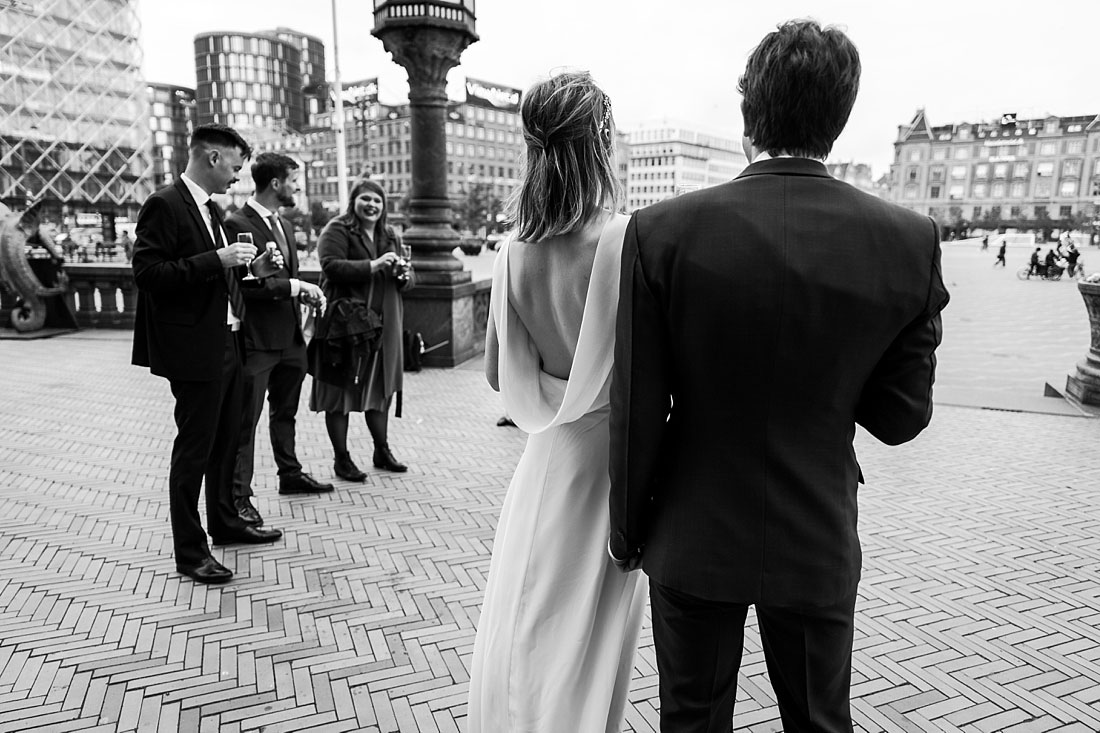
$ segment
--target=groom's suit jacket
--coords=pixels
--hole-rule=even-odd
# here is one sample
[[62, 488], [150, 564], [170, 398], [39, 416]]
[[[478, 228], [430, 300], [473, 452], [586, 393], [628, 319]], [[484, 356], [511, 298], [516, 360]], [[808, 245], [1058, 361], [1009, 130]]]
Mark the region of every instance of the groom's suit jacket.
[[611, 551], [619, 559], [640, 554], [645, 572], [660, 584], [704, 599], [780, 605], [826, 605], [852, 595], [860, 578], [861, 554], [857, 531], [857, 487], [862, 476], [852, 443], [857, 423], [889, 445], [914, 438], [930, 421], [936, 348], [941, 338], [940, 312], [949, 298], [942, 281], [937, 226], [928, 218], [880, 200], [831, 177], [821, 162], [781, 157], [752, 164], [731, 182], [675, 198], [636, 212], [625, 234], [611, 412]]

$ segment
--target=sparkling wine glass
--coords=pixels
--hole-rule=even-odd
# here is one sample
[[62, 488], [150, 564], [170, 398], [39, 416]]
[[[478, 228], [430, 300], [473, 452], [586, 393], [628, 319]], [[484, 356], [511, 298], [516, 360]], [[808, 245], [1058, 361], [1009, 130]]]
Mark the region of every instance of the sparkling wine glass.
[[[253, 237], [251, 233], [242, 233], [237, 234], [236, 242], [241, 243], [253, 244]], [[250, 267], [246, 264], [247, 273], [243, 280], [254, 280], [258, 279], [252, 273]]]

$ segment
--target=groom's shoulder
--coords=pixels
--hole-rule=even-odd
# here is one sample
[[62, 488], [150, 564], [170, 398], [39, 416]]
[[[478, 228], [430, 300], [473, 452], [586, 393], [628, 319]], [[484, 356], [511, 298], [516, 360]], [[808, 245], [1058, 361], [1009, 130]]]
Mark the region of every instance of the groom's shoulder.
[[636, 211], [635, 215], [640, 222], [655, 223], [664, 220], [678, 221], [682, 218], [705, 210], [728, 206], [731, 200], [738, 195], [738, 178], [724, 183], [675, 196], [650, 205]]

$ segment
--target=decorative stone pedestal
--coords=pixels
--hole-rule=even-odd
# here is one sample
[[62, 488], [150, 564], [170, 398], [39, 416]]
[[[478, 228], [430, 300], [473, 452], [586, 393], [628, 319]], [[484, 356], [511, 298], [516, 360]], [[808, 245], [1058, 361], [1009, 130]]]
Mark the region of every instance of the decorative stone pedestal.
[[1091, 336], [1091, 344], [1085, 358], [1077, 364], [1075, 373], [1068, 376], [1066, 390], [1071, 397], [1083, 404], [1096, 406], [1100, 406], [1100, 283], [1078, 282], [1078, 288], [1082, 295], [1089, 316]]
[[404, 294], [404, 321], [406, 329], [420, 332], [424, 340], [425, 351], [421, 360], [424, 366], [441, 367], [455, 366], [483, 353], [491, 280], [454, 285], [419, 285]]

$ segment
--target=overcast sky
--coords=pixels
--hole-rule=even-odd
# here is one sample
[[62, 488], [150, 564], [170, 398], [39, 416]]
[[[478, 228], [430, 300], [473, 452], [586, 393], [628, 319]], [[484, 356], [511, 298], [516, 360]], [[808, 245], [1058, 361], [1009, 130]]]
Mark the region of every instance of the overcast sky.
[[[1100, 4], [1095, 0], [1047, 0], [1030, 4], [944, 0], [900, 3], [895, 0], [667, 0], [477, 0], [477, 42], [468, 48], [448, 79], [452, 98], [462, 99], [461, 82], [466, 75], [522, 89], [560, 67], [588, 69], [612, 99], [619, 128], [670, 117], [739, 139], [741, 126], [736, 80], [750, 51], [768, 31], [787, 18], [808, 17], [844, 28], [860, 49], [863, 71], [861, 90], [848, 126], [835, 145], [831, 160], [871, 163], [876, 177], [888, 169], [899, 124], [909, 123], [918, 107], [924, 107], [932, 125], [995, 119], [1007, 111], [1030, 117], [1100, 114], [1096, 51]], [[193, 39], [197, 33], [218, 30], [253, 32], [282, 25], [320, 37], [326, 43], [329, 79], [333, 76], [331, 0], [139, 0], [147, 80], [195, 86]], [[372, 0], [336, 0], [341, 79], [347, 81], [378, 76], [381, 102], [402, 102], [407, 94], [407, 77], [369, 32], [373, 26]]]

